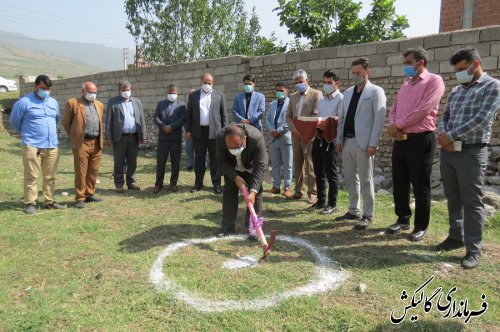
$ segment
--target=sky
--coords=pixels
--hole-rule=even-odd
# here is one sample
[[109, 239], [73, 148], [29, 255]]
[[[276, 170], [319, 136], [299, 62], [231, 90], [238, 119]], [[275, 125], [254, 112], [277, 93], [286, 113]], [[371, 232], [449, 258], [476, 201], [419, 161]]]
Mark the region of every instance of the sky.
[[[102, 44], [110, 47], [134, 49], [134, 40], [125, 27], [127, 18], [124, 7], [124, 0], [86, 0], [82, 1], [66, 0], [35, 1], [29, 0], [0, 0], [0, 6], [2, 13], [0, 17], [0, 30], [15, 32], [37, 39], [48, 39], [84, 42]], [[396, 0], [396, 13], [400, 15], [406, 15], [409, 21], [410, 28], [404, 31], [407, 36], [411, 37], [438, 33], [439, 27], [440, 6], [441, 0]], [[278, 18], [273, 9], [278, 6], [278, 0], [245, 0], [245, 5], [248, 13], [254, 6], [260, 19], [261, 29], [261, 35], [268, 37], [274, 30], [276, 37], [286, 43], [294, 38], [287, 33], [286, 27], [280, 27]], [[371, 0], [360, 0], [363, 4], [362, 16], [369, 12]]]

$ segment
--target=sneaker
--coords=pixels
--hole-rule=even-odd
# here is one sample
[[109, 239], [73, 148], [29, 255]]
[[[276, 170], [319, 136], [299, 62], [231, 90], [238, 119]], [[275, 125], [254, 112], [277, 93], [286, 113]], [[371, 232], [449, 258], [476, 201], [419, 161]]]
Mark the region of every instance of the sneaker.
[[85, 198], [85, 203], [95, 203], [102, 202], [102, 199], [94, 196], [95, 195], [90, 195]]
[[367, 228], [372, 223], [372, 219], [368, 217], [364, 216], [363, 216], [359, 222], [354, 226], [354, 229], [359, 230], [363, 230]]
[[321, 212], [321, 214], [331, 214], [336, 212], [337, 211], [336, 207], [328, 206], [326, 206]]
[[86, 205], [84, 200], [79, 200], [80, 201], [77, 201], [75, 206], [77, 206], [75, 207], [81, 209], [85, 208]]
[[54, 201], [51, 202], [45, 205], [45, 208], [48, 209], [64, 209], [67, 207], [59, 204], [58, 204]]
[[352, 214], [349, 212], [348, 212], [342, 216], [336, 217], [335, 219], [336, 221], [351, 220], [359, 220], [361, 219], [359, 215]]
[[34, 204], [26, 204], [24, 211], [27, 215], [28, 214], [32, 215], [36, 213], [36, 208]]
[[273, 188], [268, 191], [269, 193], [274, 194], [278, 194], [280, 193], [280, 189], [278, 188], [273, 187]]
[[443, 242], [435, 246], [434, 249], [437, 251], [449, 251], [460, 248], [464, 247], [464, 242], [447, 237]]
[[306, 212], [314, 212], [318, 210], [321, 210], [325, 208], [325, 205], [324, 204], [320, 204], [316, 203], [312, 205], [306, 209]]
[[283, 195], [284, 195], [286, 199], [291, 199], [293, 195], [291, 190], [289, 189], [291, 188], [284, 188], [284, 192]]
[[475, 268], [480, 264], [480, 260], [481, 256], [482, 255], [478, 254], [467, 253], [463, 261], [462, 262], [462, 267], [465, 269], [471, 269]]

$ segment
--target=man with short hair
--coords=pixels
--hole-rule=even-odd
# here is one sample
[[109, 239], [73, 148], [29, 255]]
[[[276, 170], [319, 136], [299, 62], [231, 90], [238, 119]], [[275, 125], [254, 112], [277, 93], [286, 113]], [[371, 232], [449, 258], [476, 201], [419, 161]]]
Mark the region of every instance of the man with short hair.
[[103, 146], [103, 128], [104, 106], [100, 101], [96, 100], [97, 94], [97, 86], [92, 82], [85, 82], [82, 86], [82, 97], [69, 99], [65, 105], [63, 117], [63, 125], [65, 130], [68, 134], [71, 141], [74, 164], [75, 176], [76, 208], [85, 208], [86, 203], [99, 202], [102, 200], [95, 196], [95, 187], [101, 159]]
[[269, 156], [271, 161], [273, 182], [273, 187], [269, 192], [273, 194], [279, 194], [281, 185], [281, 170], [283, 167], [284, 195], [287, 198], [291, 198], [293, 194], [290, 189], [292, 178], [293, 157], [292, 152], [292, 138], [291, 132], [286, 120], [286, 112], [289, 104], [288, 91], [288, 87], [286, 82], [281, 81], [276, 84], [275, 91], [276, 100], [270, 103], [266, 118], [266, 124], [271, 136], [271, 141], [269, 145]]
[[[144, 144], [147, 139], [145, 118], [142, 101], [132, 96], [132, 91], [130, 81], [123, 80], [118, 83], [118, 89], [119, 95], [110, 99], [107, 104], [106, 113], [105, 137], [107, 146], [113, 145], [114, 169], [113, 173], [116, 192], [120, 193], [124, 192], [125, 181], [129, 190], [140, 190], [135, 179], [135, 173], [137, 165], [137, 159], [139, 148], [139, 144]], [[126, 177], [124, 180], [123, 168], [126, 162]]]
[[249, 124], [260, 130], [262, 133], [262, 127], [260, 120], [264, 114], [265, 104], [265, 96], [261, 93], [254, 91], [256, 81], [254, 76], [248, 73], [243, 79], [243, 84], [244, 92], [236, 95], [233, 103], [232, 112], [235, 122], [245, 124]]
[[59, 158], [57, 127], [57, 123], [60, 117], [60, 111], [58, 102], [50, 96], [52, 81], [47, 75], [39, 75], [35, 80], [33, 92], [28, 94], [15, 103], [10, 118], [10, 125], [21, 134], [21, 139], [24, 169], [24, 201], [25, 207], [24, 212], [28, 214], [35, 214], [38, 195], [37, 182], [41, 167], [43, 179], [43, 193], [45, 200], [44, 207], [50, 209], [62, 209], [66, 207], [56, 203], [54, 199], [55, 179]]
[[410, 206], [410, 182], [415, 199], [415, 209], [414, 228], [408, 239], [416, 242], [422, 240], [426, 234], [430, 218], [431, 196], [431, 183], [430, 179], [435, 148], [436, 115], [439, 109], [439, 104], [445, 88], [443, 80], [440, 76], [429, 72], [426, 68], [428, 57], [427, 52], [422, 48], [410, 48], [404, 54], [404, 72], [406, 79], [398, 92], [390, 113], [389, 119], [388, 134], [395, 139], [392, 152], [393, 196], [397, 221], [387, 229], [387, 233], [394, 234], [410, 228], [410, 219], [412, 214]]
[[[330, 142], [327, 138], [329, 133], [322, 129], [317, 125], [316, 129], [317, 133], [313, 142], [312, 155], [314, 170], [316, 179], [317, 195], [318, 201], [307, 209], [307, 212], [319, 211], [323, 214], [331, 214], [336, 212], [336, 207], [338, 191], [337, 156], [334, 137]], [[324, 96], [318, 103], [318, 117], [323, 119], [321, 123], [327, 125], [330, 120], [336, 129], [338, 116], [342, 113], [343, 102], [343, 96], [338, 89], [340, 84], [339, 73], [335, 70], [327, 70], [323, 75], [323, 88]], [[327, 188], [326, 183], [328, 183], [328, 198], [326, 194]]]
[[[224, 176], [223, 207], [223, 219], [221, 228], [216, 232], [216, 236], [220, 237], [235, 233], [235, 226], [238, 208], [238, 191], [247, 186], [249, 193], [247, 201], [253, 204], [255, 208], [255, 212], [260, 215], [262, 208], [262, 183], [267, 166], [268, 158], [264, 136], [259, 130], [248, 124], [234, 124], [226, 127], [218, 133], [216, 140], [217, 142], [217, 161], [220, 171]], [[250, 213], [247, 208], [245, 216], [245, 226], [248, 230]], [[254, 234], [249, 234], [249, 240], [257, 240]]]
[[[292, 199], [301, 199], [303, 195], [302, 191], [305, 178], [307, 182], [309, 203], [313, 204], [317, 202], [316, 182], [312, 160], [312, 140], [309, 142], [305, 142], [301, 139], [300, 134], [301, 129], [296, 127], [293, 123], [292, 119], [302, 116], [307, 117], [317, 117], [317, 105], [322, 96], [321, 92], [310, 87], [307, 74], [304, 70], [300, 69], [293, 73], [293, 78], [297, 91], [290, 95], [290, 100], [287, 111], [287, 121], [292, 133], [292, 143], [295, 181], [295, 192]], [[305, 175], [304, 172], [304, 164], [305, 166]]]
[[186, 112], [186, 104], [177, 98], [177, 88], [174, 84], [170, 84], [167, 89], [167, 99], [159, 102], [157, 105], [154, 116], [154, 122], [159, 130], [158, 139], [157, 156], [156, 179], [155, 186], [153, 192], [158, 193], [162, 190], [166, 163], [170, 153], [171, 163], [171, 168], [170, 187], [172, 192], [178, 192], [177, 184], [180, 168], [180, 161], [182, 149], [182, 128], [185, 122]]
[[[368, 58], [362, 57], [352, 62], [351, 69], [354, 85], [345, 91], [343, 102], [343, 110], [338, 123], [336, 144], [337, 152], [342, 154], [342, 165], [345, 183], [349, 196], [349, 211], [344, 215], [336, 218], [335, 220], [359, 220], [353, 229], [360, 230], [366, 229], [371, 224], [374, 213], [374, 196], [373, 171], [374, 157], [376, 153], [384, 125], [386, 109], [386, 97], [383, 89], [371, 83], [368, 78], [370, 74], [370, 63]], [[360, 188], [363, 195], [363, 212], [360, 216]]]
[[484, 183], [484, 177], [488, 156], [487, 146], [491, 137], [491, 130], [496, 114], [500, 107], [500, 81], [489, 76], [482, 70], [480, 54], [474, 47], [466, 47], [455, 53], [450, 60], [460, 85], [452, 89], [449, 94], [447, 103], [440, 122], [438, 140], [441, 146], [441, 173], [445, 195], [447, 199], [450, 226], [448, 237], [434, 248], [438, 251], [445, 251], [460, 248], [466, 246], [466, 255], [462, 262], [462, 267], [468, 270], [479, 266], [483, 244], [482, 238], [485, 216], [482, 187]]
[[203, 180], [205, 173], [205, 168], [206, 154], [208, 149], [210, 163], [210, 173], [215, 194], [222, 194], [221, 178], [217, 171], [216, 154], [216, 136], [219, 131], [228, 124], [227, 114], [225, 102], [225, 98], [223, 93], [213, 89], [214, 79], [211, 73], [206, 73], [201, 77], [202, 87], [194, 92], [189, 97], [187, 106], [186, 129], [186, 139], [193, 139], [195, 154], [195, 184], [191, 192], [196, 192], [201, 190], [203, 186]]

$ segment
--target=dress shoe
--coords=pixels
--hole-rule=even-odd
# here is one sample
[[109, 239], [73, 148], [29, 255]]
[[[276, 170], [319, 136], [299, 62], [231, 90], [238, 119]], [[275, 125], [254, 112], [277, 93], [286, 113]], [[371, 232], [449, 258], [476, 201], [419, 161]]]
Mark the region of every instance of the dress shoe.
[[259, 240], [258, 236], [256, 232], [252, 232], [252, 233], [247, 231], [247, 240], [253, 242], [255, 242]]
[[234, 227], [230, 228], [226, 227], [220, 227], [215, 234], [216, 237], [222, 237], [226, 236], [233, 235], [237, 234]]
[[278, 188], [273, 187], [273, 188], [268, 191], [269, 193], [274, 194], [278, 194], [280, 193], [280, 189]]
[[464, 247], [464, 242], [447, 237], [443, 242], [435, 246], [434, 249], [437, 251], [449, 251], [460, 248]]
[[298, 199], [296, 200], [302, 199], [303, 195], [301, 192], [297, 192], [293, 194], [292, 199]]
[[370, 224], [372, 223], [372, 219], [368, 217], [364, 216], [361, 219], [354, 227], [355, 230], [362, 230], [367, 229]]
[[179, 190], [177, 185], [171, 185], [170, 188], [172, 192], [178, 192], [178, 190]]
[[190, 192], [193, 193], [200, 191], [201, 191], [203, 186], [194, 186], [191, 190]]
[[190, 172], [194, 169], [192, 167], [188, 167], [187, 166], [186, 171]]
[[32, 215], [36, 213], [36, 208], [34, 204], [26, 204], [24, 211], [27, 215], [28, 214]]
[[360, 220], [360, 216], [358, 215], [352, 214], [349, 212], [348, 212], [342, 216], [336, 217], [335, 219], [336, 221], [353, 220]]
[[222, 194], [222, 190], [221, 186], [215, 186], [213, 190], [215, 194]]
[[337, 211], [336, 207], [328, 206], [326, 206], [321, 212], [321, 214], [331, 214], [336, 212]]
[[291, 199], [293, 195], [291, 190], [289, 189], [291, 188], [285, 188], [284, 191], [283, 195], [284, 195], [286, 199]]
[[325, 207], [325, 205], [324, 204], [320, 204], [316, 203], [312, 205], [306, 209], [306, 212], [313, 212], [324, 209]]
[[163, 188], [163, 185], [155, 185], [153, 191], [153, 193], [157, 194], [160, 193]]
[[410, 224], [408, 223], [402, 223], [396, 222], [396, 223], [388, 227], [386, 231], [389, 234], [395, 234], [400, 232], [403, 230], [407, 230], [410, 228]]
[[102, 199], [94, 196], [95, 195], [90, 195], [86, 197], [84, 202], [87, 203], [95, 203], [102, 202]]
[[66, 209], [66, 206], [61, 205], [57, 203], [54, 201], [51, 202], [45, 205], [45, 208], [48, 209]]
[[128, 189], [133, 190], [140, 190], [140, 186], [136, 185], [135, 181], [134, 183], [132, 183], [128, 185], [127, 184]]
[[420, 241], [424, 238], [427, 231], [428, 230], [413, 230], [409, 236], [408, 239], [411, 241]]
[[124, 190], [123, 186], [116, 186], [115, 191], [118, 193], [123, 193], [124, 191]]
[[462, 262], [462, 267], [465, 269], [472, 269], [477, 267], [480, 263], [481, 254], [475, 254], [467, 253], [463, 261]]
[[316, 195], [311, 195], [310, 197], [309, 195], [308, 202], [310, 204], [316, 204], [318, 200]]
[[81, 200], [77, 201], [75, 205], [77, 207], [75, 208], [82, 209], [86, 207], [85, 201], [84, 200]]

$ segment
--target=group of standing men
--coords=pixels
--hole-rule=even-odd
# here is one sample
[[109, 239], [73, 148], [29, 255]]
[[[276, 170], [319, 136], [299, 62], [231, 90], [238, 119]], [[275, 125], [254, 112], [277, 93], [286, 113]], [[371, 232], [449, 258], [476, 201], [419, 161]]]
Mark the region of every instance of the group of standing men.
[[[436, 246], [436, 250], [450, 250], [466, 246], [467, 252], [462, 264], [464, 268], [474, 268], [479, 264], [485, 215], [481, 189], [487, 157], [487, 145], [491, 136], [491, 127], [500, 104], [500, 82], [482, 71], [480, 57], [476, 49], [469, 47], [458, 50], [450, 59], [460, 85], [451, 90], [440, 124], [436, 127], [436, 117], [445, 88], [442, 77], [427, 71], [427, 52], [421, 48], [410, 49], [404, 53], [404, 74], [407, 78], [398, 92], [389, 114], [388, 134], [393, 138], [392, 166], [396, 222], [387, 229], [391, 235], [410, 228], [410, 187], [415, 197], [414, 228], [408, 239], [415, 241], [422, 240], [426, 234], [430, 218], [430, 177], [435, 149], [435, 131], [438, 127], [438, 141], [441, 146], [441, 171], [445, 193], [448, 200], [450, 231], [445, 241]], [[287, 82], [277, 82], [275, 89], [276, 100], [270, 103], [265, 122], [270, 134], [269, 150], [273, 179], [272, 194], [280, 194], [282, 178], [284, 182], [284, 196], [289, 199], [302, 199], [305, 181], [310, 205], [307, 212], [336, 213], [338, 186], [337, 161], [340, 154], [345, 184], [349, 197], [349, 210], [334, 220], [356, 220], [355, 229], [366, 229], [372, 222], [375, 204], [373, 178], [374, 158], [384, 126], [386, 111], [386, 97], [383, 89], [369, 81], [370, 69], [369, 59], [364, 57], [351, 62], [351, 73], [353, 85], [342, 94], [339, 90], [340, 78], [337, 70], [327, 70], [323, 76], [323, 94], [309, 86], [307, 72], [298, 69], [293, 75], [296, 92], [288, 96]], [[210, 172], [214, 193], [223, 194], [223, 223], [216, 235], [223, 236], [235, 232], [238, 190], [248, 186], [250, 193], [247, 202], [254, 203], [258, 214], [262, 209], [262, 183], [268, 160], [261, 122], [265, 109], [265, 95], [254, 90], [256, 81], [251, 74], [243, 78], [243, 92], [235, 97], [232, 112], [236, 124], [229, 125], [224, 94], [213, 89], [214, 77], [207, 72], [202, 78], [202, 87], [190, 93], [187, 104], [177, 100], [177, 86], [168, 85], [167, 99], [158, 103], [153, 120], [159, 131], [155, 193], [162, 191], [166, 162], [170, 154], [172, 166], [170, 181], [171, 191], [176, 192], [180, 166], [183, 127], [186, 140], [191, 140], [194, 147], [195, 184], [191, 192], [199, 191], [203, 187], [207, 150], [210, 162]], [[83, 209], [86, 203], [101, 201], [95, 195], [95, 185], [104, 143], [113, 147], [115, 190], [123, 193], [125, 183], [129, 189], [140, 190], [134, 178], [139, 145], [147, 140], [144, 111], [140, 100], [131, 96], [131, 84], [127, 81], [119, 81], [119, 95], [108, 101], [104, 118], [104, 105], [96, 100], [97, 88], [93, 82], [84, 82], [81, 98], [68, 100], [64, 108], [63, 125], [70, 138], [74, 157], [76, 206]], [[34, 214], [37, 195], [36, 183], [41, 164], [46, 208], [65, 208], [54, 201], [55, 175], [59, 158], [56, 124], [59, 119], [59, 105], [50, 95], [52, 81], [42, 74], [35, 80], [35, 91], [23, 97], [14, 106], [10, 122], [22, 135], [24, 171], [25, 213]], [[307, 135], [300, 121], [315, 116], [318, 123], [330, 118], [336, 121], [336, 137], [330, 138], [333, 129], [317, 126], [313, 137]], [[221, 175], [225, 177], [224, 190], [221, 185]], [[295, 189], [291, 190], [293, 175], [295, 179]], [[364, 200], [360, 208], [360, 195]]]

